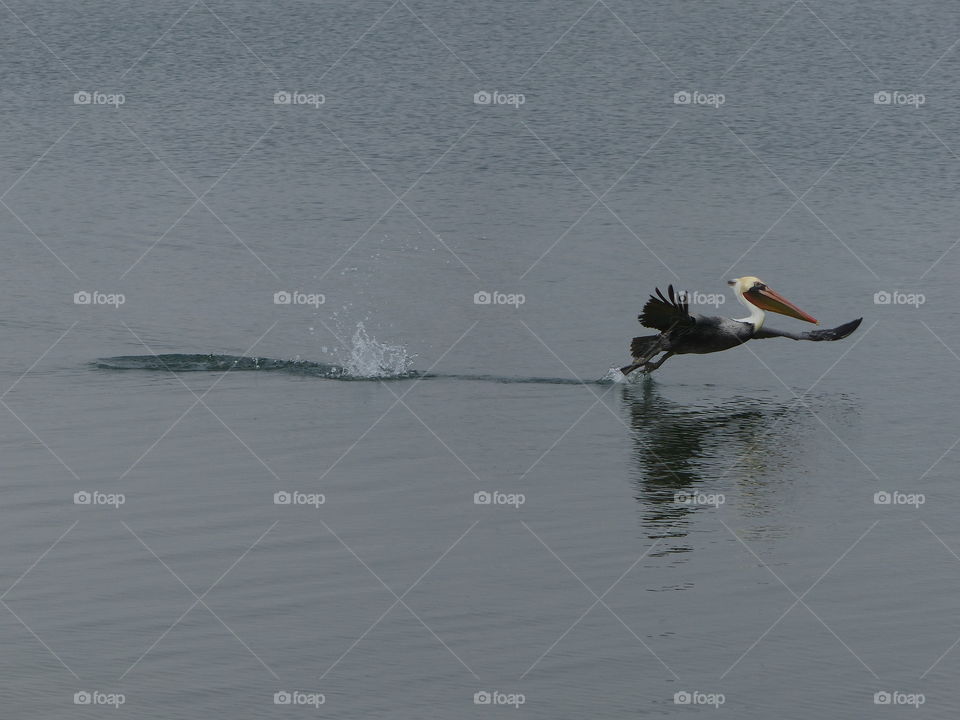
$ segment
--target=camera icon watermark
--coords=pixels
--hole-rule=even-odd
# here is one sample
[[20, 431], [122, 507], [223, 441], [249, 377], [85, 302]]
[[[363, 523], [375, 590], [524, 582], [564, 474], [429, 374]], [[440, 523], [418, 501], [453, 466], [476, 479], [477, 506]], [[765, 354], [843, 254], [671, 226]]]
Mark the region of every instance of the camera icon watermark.
[[674, 704], [679, 705], [705, 705], [712, 706], [716, 709], [725, 703], [725, 695], [721, 693], [706, 693], [699, 691], [679, 691], [674, 694], [673, 699]]
[[927, 501], [923, 493], [906, 493], [895, 490], [893, 491], [879, 491], [874, 494], [873, 499], [874, 504], [879, 505], [893, 505], [897, 506], [902, 505], [911, 506], [916, 510]]
[[716, 109], [725, 103], [726, 99], [724, 94], [720, 93], [705, 93], [698, 90], [689, 91], [685, 90], [673, 93], [673, 103], [676, 105], [693, 105], [710, 106]]
[[275, 105], [309, 105], [317, 109], [324, 104], [326, 99], [324, 94], [318, 93], [305, 93], [297, 91], [292, 92], [286, 91], [277, 91], [272, 98]]
[[126, 500], [124, 493], [106, 493], [94, 490], [95, 491], [78, 491], [73, 494], [73, 504], [78, 505], [109, 506], [116, 509], [125, 504]]
[[326, 298], [324, 294], [318, 293], [305, 293], [299, 290], [290, 292], [290, 291], [281, 290], [273, 293], [273, 303], [276, 305], [298, 305], [309, 306], [317, 308], [326, 302]]
[[320, 505], [325, 504], [326, 500], [324, 493], [307, 493], [296, 491], [279, 491], [273, 494], [273, 504], [278, 505], [311, 506], [318, 509]]
[[725, 303], [726, 299], [725, 295], [718, 293], [705, 293], [697, 291], [688, 291], [684, 290], [679, 292], [679, 297], [681, 301], [687, 302], [695, 305], [719, 307]]
[[473, 297], [474, 304], [479, 305], [508, 305], [518, 309], [520, 305], [525, 304], [526, 300], [525, 295], [521, 293], [505, 293], [497, 291], [490, 292], [482, 290], [475, 293]]
[[490, 91], [484, 90], [480, 90], [474, 93], [473, 100], [474, 104], [479, 105], [507, 105], [517, 108], [526, 103], [526, 96], [522, 93], [506, 93], [496, 90]]
[[312, 693], [295, 690], [291, 691], [284, 690], [273, 693], [273, 701], [275, 705], [285, 705], [308, 706], [317, 708], [321, 705], [325, 704], [325, 695], [322, 693]]
[[921, 305], [925, 304], [926, 300], [924, 293], [908, 293], [897, 290], [890, 291], [882, 290], [875, 293], [873, 297], [874, 304], [881, 305], [910, 305], [917, 309]]
[[925, 703], [926, 699], [924, 693], [908, 693], [900, 691], [879, 691], [873, 694], [873, 701], [875, 705], [902, 705], [911, 706], [917, 709]]
[[73, 298], [74, 305], [82, 305], [111, 306], [115, 309], [124, 304], [126, 300], [124, 293], [106, 293], [98, 291], [88, 291], [82, 290], [74, 293]]
[[873, 102], [876, 105], [892, 105], [897, 106], [908, 105], [917, 108], [926, 103], [926, 98], [924, 94], [920, 93], [907, 93], [899, 91], [891, 91], [883, 90], [874, 93]]
[[688, 491], [677, 491], [674, 495], [674, 501], [679, 504], [708, 506], [716, 508], [725, 503], [725, 495], [721, 493], [707, 493]]
[[511, 706], [517, 709], [526, 703], [526, 696], [522, 693], [506, 693], [494, 690], [490, 691], [486, 690], [482, 690], [474, 693], [473, 698], [473, 704], [478, 705]]
[[74, 705], [86, 705], [111, 706], [117, 709], [126, 702], [126, 698], [124, 694], [120, 693], [106, 693], [95, 690], [91, 691], [85, 690], [74, 692], [73, 699]]
[[476, 505], [500, 505], [509, 506], [518, 509], [526, 502], [526, 496], [522, 493], [506, 493], [499, 491], [478, 491], [473, 494], [473, 503]]
[[93, 91], [79, 90], [73, 94], [73, 103], [76, 105], [107, 105], [116, 108], [125, 103], [126, 99], [124, 94], [120, 93], [105, 93], [98, 91]]

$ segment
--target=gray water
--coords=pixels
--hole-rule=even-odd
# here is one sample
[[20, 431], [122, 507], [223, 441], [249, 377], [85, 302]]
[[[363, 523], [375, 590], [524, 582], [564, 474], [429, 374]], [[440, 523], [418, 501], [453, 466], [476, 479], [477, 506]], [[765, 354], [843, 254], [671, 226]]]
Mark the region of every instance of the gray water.
[[[0, 204], [2, 332], [0, 635], [2, 717], [244, 718], [679, 717], [698, 711], [734, 718], [874, 717], [946, 717], [958, 704], [960, 570], [956, 460], [960, 341], [956, 337], [960, 157], [958, 6], [942, 3], [630, 3], [248, 2], [6, 2], [0, 12]], [[614, 383], [647, 293], [670, 284], [727, 300], [699, 310], [741, 317], [724, 281], [755, 274], [830, 327], [863, 316], [858, 333], [839, 343], [758, 342], [717, 355], [674, 357], [650, 378]], [[478, 291], [524, 296], [519, 305], [474, 303]], [[474, 93], [495, 91], [519, 104], [476, 104]], [[276, 92], [297, 92], [305, 103], [275, 104]], [[80, 91], [123, 104], [75, 103]], [[769, 325], [798, 330], [800, 322], [774, 315]], [[482, 491], [514, 504], [474, 503]], [[275, 304], [285, 290], [307, 304]], [[79, 291], [108, 303], [76, 304]], [[275, 504], [285, 491], [303, 503]]]

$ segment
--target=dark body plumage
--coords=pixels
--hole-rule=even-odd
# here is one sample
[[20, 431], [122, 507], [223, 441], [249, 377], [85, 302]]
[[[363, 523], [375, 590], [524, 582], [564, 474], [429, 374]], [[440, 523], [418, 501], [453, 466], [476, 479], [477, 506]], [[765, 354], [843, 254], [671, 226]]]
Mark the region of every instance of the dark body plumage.
[[[642, 325], [659, 330], [660, 334], [633, 338], [630, 349], [635, 363], [622, 369], [624, 375], [642, 366], [648, 371], [656, 369], [670, 356], [676, 354], [704, 354], [730, 349], [750, 340], [777, 337], [787, 337], [795, 340], [830, 341], [842, 339], [851, 334], [863, 322], [861, 318], [835, 328], [794, 333], [763, 327], [757, 331], [752, 322], [745, 322], [717, 316], [707, 316], [690, 313], [687, 300], [670, 285], [666, 296], [658, 289], [645, 304], [638, 318]], [[650, 360], [662, 351], [668, 354], [657, 363], [651, 365]]]

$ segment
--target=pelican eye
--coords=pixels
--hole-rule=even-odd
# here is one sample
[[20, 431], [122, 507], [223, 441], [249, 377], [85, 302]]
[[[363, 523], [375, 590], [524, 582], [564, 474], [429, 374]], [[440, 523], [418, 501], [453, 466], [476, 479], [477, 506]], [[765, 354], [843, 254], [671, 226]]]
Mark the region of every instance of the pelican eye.
[[757, 283], [754, 285], [754, 289], [762, 291], [767, 289], [766, 285], [762, 283]]

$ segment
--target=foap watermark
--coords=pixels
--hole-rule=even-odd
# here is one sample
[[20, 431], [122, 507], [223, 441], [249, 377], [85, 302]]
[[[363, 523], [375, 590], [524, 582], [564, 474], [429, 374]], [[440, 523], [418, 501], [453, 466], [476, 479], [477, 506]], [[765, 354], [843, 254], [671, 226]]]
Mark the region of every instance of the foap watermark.
[[286, 91], [278, 91], [274, 94], [273, 101], [275, 105], [309, 105], [317, 109], [325, 103], [325, 96], [320, 93], [305, 93], [297, 91], [292, 92]]
[[916, 510], [927, 501], [923, 493], [906, 493], [894, 490], [895, 491], [879, 491], [874, 494], [873, 498], [874, 504], [881, 505], [902, 505], [913, 506]]
[[494, 690], [490, 691], [484, 690], [474, 692], [473, 701], [475, 705], [484, 705], [511, 706], [518, 709], [521, 705], [525, 704], [526, 700], [524, 693], [506, 693]]
[[720, 293], [704, 293], [697, 291], [685, 291], [680, 291], [679, 296], [681, 300], [696, 305], [706, 306], [707, 305], [718, 307], [724, 304], [726, 300], [725, 295]]
[[900, 691], [879, 691], [873, 694], [873, 701], [875, 705], [901, 705], [911, 706], [917, 709], [925, 703], [926, 699], [924, 693], [908, 693]]
[[688, 91], [687, 90], [675, 92], [673, 96], [673, 102], [677, 105], [703, 105], [718, 108], [725, 103], [725, 95], [720, 93], [705, 93], [698, 90]]
[[96, 491], [79, 491], [73, 494], [73, 501], [75, 505], [111, 506], [116, 509], [125, 504], [126, 500], [124, 493], [107, 493]]
[[274, 693], [273, 698], [274, 705], [286, 705], [307, 706], [317, 708], [321, 705], [325, 704], [325, 695], [322, 693], [316, 693], [293, 690], [293, 691], [282, 690]]
[[117, 308], [125, 303], [125, 295], [122, 293], [107, 293], [99, 291], [88, 291], [82, 290], [74, 293], [73, 298], [74, 305], [100, 305], [111, 306]]
[[673, 699], [674, 704], [681, 705], [708, 705], [717, 708], [725, 703], [725, 695], [721, 693], [707, 693], [699, 691], [679, 691], [674, 694]]
[[889, 91], [883, 90], [874, 93], [873, 100], [874, 104], [879, 105], [908, 105], [917, 108], [926, 103], [926, 98], [924, 94], [920, 93], [908, 93], [900, 91]]
[[926, 299], [924, 293], [908, 293], [897, 290], [891, 291], [882, 290], [875, 293], [873, 297], [874, 303], [878, 305], [910, 305], [917, 308], [925, 303]]
[[82, 690], [74, 693], [73, 698], [74, 705], [86, 705], [111, 706], [117, 709], [126, 702], [126, 698], [124, 694], [120, 693], [107, 693], [95, 690]]
[[725, 495], [721, 493], [707, 493], [687, 491], [679, 491], [674, 494], [674, 502], [687, 505], [699, 505], [716, 507], [725, 504]]
[[496, 291], [491, 292], [485, 291], [479, 291], [474, 294], [473, 300], [475, 305], [510, 305], [516, 308], [525, 303], [526, 299], [524, 294], [520, 293], [507, 293]]
[[474, 505], [502, 505], [511, 506], [517, 509], [525, 503], [526, 499], [524, 493], [506, 493], [499, 491], [479, 491], [474, 493], [473, 498]]
[[480, 90], [474, 93], [473, 100], [475, 105], [509, 105], [518, 108], [526, 102], [525, 94], [521, 93], [507, 93], [496, 90], [490, 91], [484, 90]]
[[80, 90], [74, 93], [73, 102], [76, 105], [107, 105], [116, 108], [125, 103], [125, 95], [121, 93], [106, 93], [98, 91], [92, 91]]
[[307, 293], [300, 291], [295, 291], [291, 292], [285, 291], [276, 291], [273, 296], [273, 302], [277, 305], [306, 305], [316, 308], [325, 303], [326, 301], [325, 295], [320, 293]]
[[279, 491], [273, 494], [273, 501], [275, 505], [291, 505], [302, 506], [307, 505], [318, 509], [320, 505], [325, 504], [326, 499], [324, 493], [307, 493], [296, 491]]

